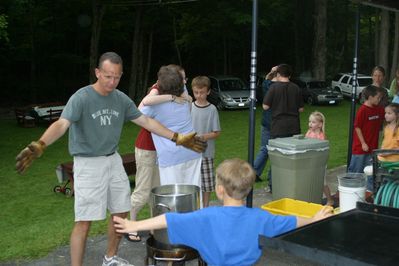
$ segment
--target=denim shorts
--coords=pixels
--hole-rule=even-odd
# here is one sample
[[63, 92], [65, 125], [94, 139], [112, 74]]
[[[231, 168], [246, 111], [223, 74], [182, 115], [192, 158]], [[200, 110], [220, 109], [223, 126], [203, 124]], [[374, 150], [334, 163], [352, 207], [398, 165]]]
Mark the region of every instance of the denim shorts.
[[352, 155], [349, 167], [348, 168], [348, 172], [353, 173], [364, 173], [364, 168], [367, 166], [372, 164], [372, 155], [370, 154], [363, 154], [359, 155]]

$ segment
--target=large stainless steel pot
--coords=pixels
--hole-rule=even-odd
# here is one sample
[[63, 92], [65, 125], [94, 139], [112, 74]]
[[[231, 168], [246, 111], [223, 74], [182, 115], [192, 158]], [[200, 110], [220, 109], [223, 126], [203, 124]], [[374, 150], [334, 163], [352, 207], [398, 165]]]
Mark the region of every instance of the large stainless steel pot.
[[[164, 213], [171, 212], [177, 212], [181, 213], [194, 211], [200, 208], [200, 188], [194, 185], [180, 184], [173, 185], [165, 185], [153, 188], [151, 191], [151, 200], [150, 198], [151, 213], [152, 217], [154, 217]], [[158, 241], [165, 244], [170, 244], [167, 233], [166, 228], [161, 230], [154, 230], [154, 238]]]

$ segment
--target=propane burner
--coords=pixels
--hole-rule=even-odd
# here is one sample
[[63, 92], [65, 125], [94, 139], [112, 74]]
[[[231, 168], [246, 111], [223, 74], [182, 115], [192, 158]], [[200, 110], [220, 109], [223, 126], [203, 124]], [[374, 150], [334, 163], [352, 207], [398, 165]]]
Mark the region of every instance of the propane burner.
[[158, 241], [151, 235], [146, 241], [146, 245], [147, 255], [145, 261], [146, 265], [157, 265], [157, 262], [165, 262], [169, 265], [185, 265], [185, 262], [196, 259], [198, 260], [198, 266], [205, 266], [207, 265], [202, 259], [196, 250], [186, 246], [182, 245], [172, 245], [163, 243]]

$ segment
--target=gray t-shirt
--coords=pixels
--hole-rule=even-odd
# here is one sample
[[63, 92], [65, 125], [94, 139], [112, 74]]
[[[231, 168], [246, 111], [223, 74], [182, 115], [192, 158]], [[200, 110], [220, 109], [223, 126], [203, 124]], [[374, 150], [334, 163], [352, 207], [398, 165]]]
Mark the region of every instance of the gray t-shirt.
[[[191, 114], [193, 123], [194, 131], [199, 135], [216, 131], [221, 131], [218, 113], [216, 107], [212, 104], [203, 107], [197, 106], [193, 101], [192, 106]], [[208, 158], [214, 158], [215, 152], [215, 139], [211, 139], [207, 141], [207, 149], [203, 153], [203, 157]]]
[[61, 117], [70, 121], [71, 125], [69, 129], [69, 151], [72, 156], [94, 157], [106, 155], [114, 152], [117, 150], [121, 132], [125, 121], [133, 120], [141, 116], [141, 112], [137, 109], [133, 101], [124, 93], [116, 89], [108, 95], [104, 96], [97, 93], [91, 85], [80, 89], [71, 96], [62, 113]]

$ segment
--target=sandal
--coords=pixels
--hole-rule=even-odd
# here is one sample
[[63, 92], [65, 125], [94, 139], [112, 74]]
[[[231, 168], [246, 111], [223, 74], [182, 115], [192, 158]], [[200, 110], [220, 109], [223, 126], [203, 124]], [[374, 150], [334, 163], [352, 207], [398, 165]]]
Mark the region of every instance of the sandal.
[[125, 234], [125, 237], [128, 241], [133, 242], [141, 242], [141, 237], [136, 231], [135, 233], [131, 233]]

